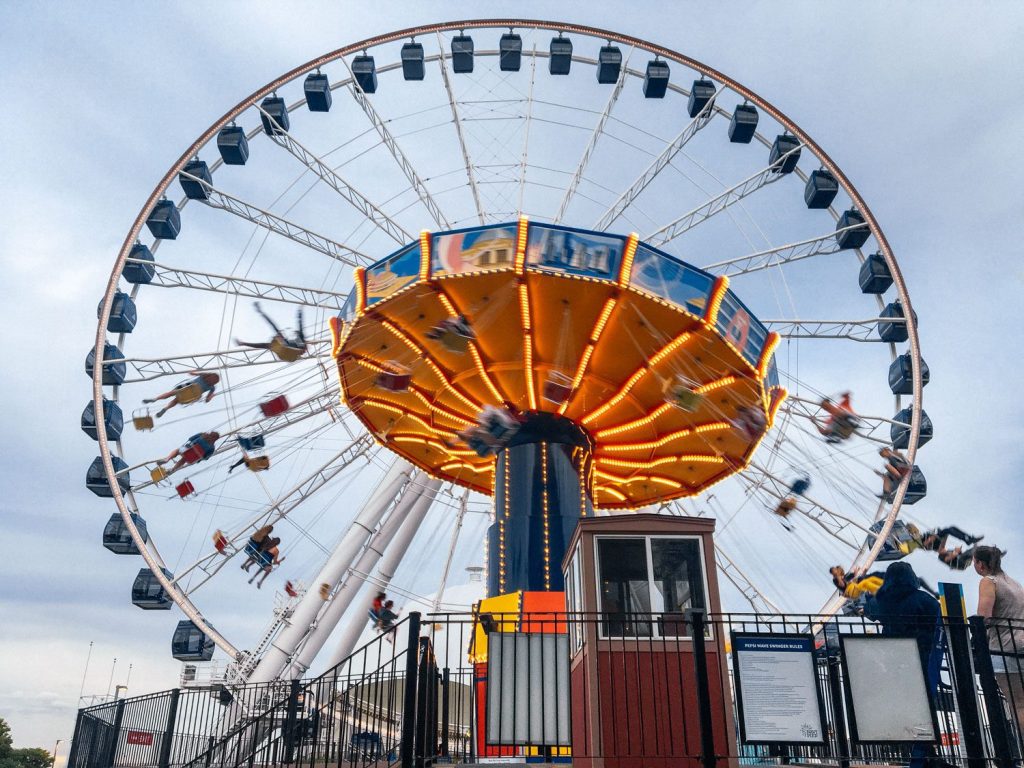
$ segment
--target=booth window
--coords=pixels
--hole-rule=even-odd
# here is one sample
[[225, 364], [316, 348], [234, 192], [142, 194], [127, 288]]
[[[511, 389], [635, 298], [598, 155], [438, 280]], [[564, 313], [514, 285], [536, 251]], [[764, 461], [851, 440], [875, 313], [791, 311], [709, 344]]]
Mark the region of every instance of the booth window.
[[683, 616], [688, 608], [706, 608], [704, 578], [699, 538], [663, 536], [629, 537], [602, 536], [596, 539], [599, 583], [600, 587], [599, 606], [602, 616], [602, 637], [686, 637], [690, 634]]

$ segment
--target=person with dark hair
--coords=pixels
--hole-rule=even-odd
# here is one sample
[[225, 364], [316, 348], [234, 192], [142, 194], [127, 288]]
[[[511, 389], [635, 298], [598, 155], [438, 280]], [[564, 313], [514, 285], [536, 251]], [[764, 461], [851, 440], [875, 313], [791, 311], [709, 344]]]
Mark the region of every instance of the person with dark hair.
[[[942, 629], [940, 605], [934, 597], [922, 590], [920, 580], [909, 564], [903, 561], [892, 562], [885, 573], [884, 582], [873, 597], [869, 597], [865, 609], [865, 614], [868, 618], [881, 624], [883, 636], [912, 638], [916, 641], [927, 688], [933, 701], [936, 696], [943, 653], [944, 635]], [[932, 746], [914, 746], [910, 762], [910, 768], [923, 768]]]
[[973, 561], [975, 570], [982, 578], [979, 584], [978, 615], [985, 618], [987, 626], [988, 644], [997, 681], [1004, 695], [1015, 712], [1018, 729], [1024, 729], [1024, 668], [1021, 662], [1024, 655], [1024, 586], [1004, 573], [1001, 563], [1004, 552], [993, 546], [978, 546], [973, 548]]
[[268, 342], [248, 342], [235, 339], [235, 344], [255, 349], [269, 350], [283, 362], [293, 362], [307, 352], [307, 341], [304, 335], [303, 326], [302, 306], [297, 309], [297, 329], [293, 337], [288, 337], [261, 308], [258, 302], [255, 302], [255, 310], [270, 326], [274, 333], [272, 339]]

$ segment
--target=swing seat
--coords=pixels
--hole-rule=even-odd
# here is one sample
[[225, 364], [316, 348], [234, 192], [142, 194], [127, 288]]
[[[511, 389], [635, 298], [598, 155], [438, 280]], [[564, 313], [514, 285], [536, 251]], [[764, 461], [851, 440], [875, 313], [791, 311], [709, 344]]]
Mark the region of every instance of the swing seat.
[[179, 454], [186, 464], [190, 464], [205, 460], [213, 451], [213, 447], [205, 440], [199, 439]]
[[669, 404], [685, 412], [693, 412], [697, 410], [703, 400], [703, 396], [695, 392], [682, 382], [677, 382], [669, 387], [666, 400]]
[[259, 407], [264, 416], [268, 418], [282, 414], [290, 408], [289, 404], [285, 395], [281, 394], [277, 394], [260, 403]]
[[148, 409], [140, 409], [133, 412], [132, 421], [134, 428], [138, 431], [146, 431], [153, 430], [155, 426], [154, 418], [150, 414]]
[[187, 480], [174, 487], [180, 499], [184, 499], [192, 495], [195, 495], [196, 491], [194, 485], [188, 480]]
[[305, 351], [304, 348], [291, 345], [279, 337], [275, 337], [271, 342], [271, 352], [280, 360], [284, 362], [293, 362], [299, 359]]
[[219, 553], [224, 553], [225, 550], [228, 544], [228, 540], [226, 536], [219, 528], [213, 535], [212, 539], [215, 549]]
[[154, 484], [158, 484], [166, 478], [168, 474], [167, 470], [162, 466], [155, 466], [150, 472], [151, 479]]
[[572, 380], [567, 376], [559, 372], [552, 372], [547, 377], [542, 389], [542, 395], [544, 399], [555, 404], [560, 404], [566, 401], [571, 393], [571, 388]]
[[491, 454], [492, 450], [491, 446], [487, 442], [480, 438], [475, 437], [468, 440], [467, 444], [479, 457], [484, 458]]
[[259, 555], [259, 548], [250, 541], [244, 546], [244, 552], [246, 556], [253, 559], [257, 559]]
[[375, 380], [376, 385], [386, 390], [393, 392], [403, 392], [408, 390], [412, 377], [411, 373], [407, 367], [393, 361], [389, 361], [384, 367], [387, 369], [378, 374]]
[[846, 440], [852, 437], [859, 425], [859, 420], [852, 414], [844, 414], [833, 419], [827, 441], [831, 443], [835, 443]]
[[457, 354], [463, 354], [468, 351], [470, 338], [456, 332], [450, 328], [445, 328], [440, 333], [439, 340], [445, 348]]
[[202, 397], [203, 391], [199, 383], [190, 380], [177, 385], [174, 390], [175, 403], [182, 405], [188, 405], [196, 402]]
[[261, 432], [246, 436], [239, 436], [236, 440], [241, 449], [248, 452], [265, 449], [265, 437]]
[[294, 598], [298, 596], [298, 592], [297, 590], [291, 581], [286, 581], [284, 588], [285, 593], [290, 597]]
[[246, 468], [253, 472], [257, 472], [267, 470], [270, 468], [270, 460], [268, 456], [258, 456], [254, 457], [248, 458], [245, 461]]

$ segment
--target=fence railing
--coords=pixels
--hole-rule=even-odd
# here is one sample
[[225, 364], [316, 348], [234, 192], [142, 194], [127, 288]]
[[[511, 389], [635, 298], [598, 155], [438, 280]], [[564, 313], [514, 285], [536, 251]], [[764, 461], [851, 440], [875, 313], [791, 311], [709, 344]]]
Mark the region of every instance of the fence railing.
[[[934, 660], [935, 675], [927, 681], [939, 739], [934, 746], [856, 741], [850, 708], [851, 682], [843, 655], [848, 639], [877, 634], [880, 626], [864, 618], [805, 615], [693, 614], [464, 614], [410, 615], [390, 635], [378, 637], [336, 668], [309, 680], [225, 689], [171, 691], [80, 710], [68, 768], [235, 768], [286, 764], [298, 767], [393, 765], [420, 768], [436, 763], [508, 760], [603, 760], [607, 764], [686, 759], [705, 768], [738, 763], [888, 764], [936, 758], [967, 768], [1019, 765], [1024, 750], [1019, 719], [1024, 703], [1024, 623], [955, 619], [904, 628], [920, 636], [921, 661]], [[822, 734], [811, 743], [744, 743], [734, 694], [738, 685], [730, 645], [734, 636], [813, 636], [813, 683], [820, 701]], [[900, 680], [892, 678], [892, 697], [901, 697]]]

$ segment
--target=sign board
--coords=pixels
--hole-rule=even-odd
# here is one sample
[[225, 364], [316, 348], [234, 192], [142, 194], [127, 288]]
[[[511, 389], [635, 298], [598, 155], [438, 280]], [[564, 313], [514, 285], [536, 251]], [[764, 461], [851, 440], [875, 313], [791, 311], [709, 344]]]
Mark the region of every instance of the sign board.
[[567, 634], [490, 632], [487, 641], [488, 652], [486, 718], [486, 744], [493, 745], [571, 746], [570, 713], [569, 643]]
[[126, 732], [126, 743], [134, 745], [153, 746], [154, 736], [152, 732], [130, 730]]
[[871, 743], [907, 742], [932, 743], [936, 741], [936, 722], [927, 687], [916, 639], [871, 635], [841, 637], [843, 667], [847, 706], [853, 739], [858, 742]]
[[741, 738], [744, 743], [824, 744], [823, 712], [816, 674], [813, 639], [810, 635], [737, 633], [733, 632], [731, 640]]

